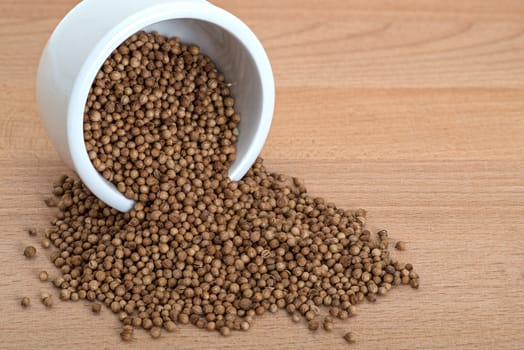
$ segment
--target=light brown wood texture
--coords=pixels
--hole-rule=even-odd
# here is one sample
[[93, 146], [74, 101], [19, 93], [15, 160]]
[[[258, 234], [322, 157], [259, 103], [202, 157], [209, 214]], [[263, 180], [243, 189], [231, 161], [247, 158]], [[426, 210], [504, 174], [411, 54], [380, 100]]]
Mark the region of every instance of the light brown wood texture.
[[[0, 0], [0, 349], [369, 349], [516, 349], [524, 347], [524, 2], [520, 0], [216, 0], [217, 4], [235, 13], [252, 27], [267, 49], [274, 68], [277, 90], [277, 107], [271, 133], [263, 152], [269, 169], [305, 178], [311, 193], [324, 196], [344, 208], [366, 207], [372, 228], [388, 228], [391, 237], [407, 241], [407, 251], [392, 253], [403, 261], [413, 263], [421, 277], [421, 289], [397, 288], [374, 304], [364, 303], [358, 307], [359, 316], [336, 324], [333, 332], [309, 333], [304, 324], [294, 325], [283, 311], [257, 319], [250, 331], [225, 338], [187, 326], [156, 341], [139, 331], [133, 344], [121, 344], [117, 319], [107, 310], [94, 317], [85, 302], [61, 303], [47, 311], [39, 301], [38, 293], [52, 289], [36, 278], [42, 268], [56, 275], [42, 248], [33, 262], [22, 256], [24, 246], [38, 243], [24, 231], [28, 226], [43, 229], [53, 213], [43, 203], [56, 176], [67, 170], [49, 143], [39, 121], [33, 86], [39, 54], [56, 23], [77, 2], [72, 0]], [[359, 340], [350, 347], [341, 338], [350, 329]], [[19, 306], [21, 296], [30, 296], [34, 304], [26, 311]]]

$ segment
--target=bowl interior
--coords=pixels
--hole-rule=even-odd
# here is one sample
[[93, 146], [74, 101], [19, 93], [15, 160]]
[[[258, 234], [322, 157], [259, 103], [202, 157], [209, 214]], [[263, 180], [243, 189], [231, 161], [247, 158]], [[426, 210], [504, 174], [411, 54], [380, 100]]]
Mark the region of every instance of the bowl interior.
[[[131, 15], [114, 21], [113, 27], [106, 29], [102, 26], [97, 28], [105, 32], [88, 54], [78, 73], [71, 92], [67, 115], [67, 139], [72, 162], [75, 169], [86, 185], [95, 195], [107, 204], [123, 212], [129, 211], [135, 203], [118, 192], [115, 186], [104, 179], [96, 170], [89, 159], [83, 139], [83, 118], [78, 118], [78, 114], [83, 115], [89, 89], [98, 71], [109, 54], [121, 43], [134, 33], [141, 30], [158, 32], [169, 37], [177, 36], [185, 43], [200, 45], [203, 53], [210, 57], [232, 85], [232, 94], [237, 102], [235, 108], [241, 115], [237, 145], [236, 159], [230, 167], [228, 176], [234, 181], [240, 180], [249, 169], [259, 155], [269, 131], [274, 107], [274, 82], [270, 64], [264, 49], [252, 31], [239, 19], [227, 12], [204, 1], [175, 1], [168, 3], [163, 3], [140, 10], [132, 9]], [[111, 21], [105, 18], [102, 24]]]
[[159, 22], [144, 28], [145, 32], [156, 31], [163, 35], [171, 37], [175, 36], [180, 38], [183, 43], [194, 44], [201, 46], [201, 51], [212, 59], [219, 70], [226, 76], [226, 81], [232, 84], [232, 95], [235, 99], [235, 109], [241, 116], [237, 146], [236, 160], [231, 166], [229, 173], [232, 180], [238, 180], [244, 175], [246, 164], [240, 164], [249, 160], [248, 169], [255, 159], [247, 155], [260, 127], [263, 105], [263, 92], [262, 83], [259, 71], [251, 54], [239, 39], [223, 28], [215, 24], [200, 19], [173, 19]]

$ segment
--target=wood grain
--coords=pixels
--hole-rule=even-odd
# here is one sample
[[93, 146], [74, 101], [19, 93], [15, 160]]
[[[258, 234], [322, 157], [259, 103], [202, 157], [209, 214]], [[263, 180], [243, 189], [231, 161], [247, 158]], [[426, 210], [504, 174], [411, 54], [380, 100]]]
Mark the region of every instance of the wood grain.
[[[337, 322], [333, 333], [312, 333], [292, 323], [283, 312], [258, 318], [250, 331], [225, 338], [189, 327], [154, 341], [141, 331], [132, 344], [122, 344], [117, 335], [119, 322], [106, 310], [95, 318], [84, 303], [60, 303], [48, 311], [37, 301], [39, 292], [51, 289], [37, 280], [37, 272], [44, 268], [55, 273], [42, 250], [34, 262], [23, 259], [23, 246], [34, 242], [23, 230], [28, 227], [43, 228], [53, 212], [42, 204], [54, 178], [67, 170], [50, 145], [39, 122], [34, 93], [34, 81], [39, 55], [52, 29], [76, 2], [71, 0], [1, 0], [0, 13], [0, 223], [0, 349], [162, 349], [166, 348], [187, 349], [343, 349], [348, 347], [340, 337], [349, 329], [359, 337], [354, 349], [519, 349], [524, 341], [524, 148], [524, 2], [517, 0], [323, 0], [219, 0], [215, 3], [237, 14], [251, 26], [266, 46], [275, 72], [277, 88], [277, 107], [273, 126], [263, 154], [270, 169], [303, 177], [312, 193], [324, 196], [346, 208], [365, 207], [373, 228], [387, 228], [393, 238], [407, 241], [409, 250], [393, 254], [414, 264], [421, 276], [421, 289], [398, 288], [374, 304], [360, 305], [358, 316], [345, 322]], [[33, 307], [22, 311], [18, 299], [24, 295], [32, 297]]]

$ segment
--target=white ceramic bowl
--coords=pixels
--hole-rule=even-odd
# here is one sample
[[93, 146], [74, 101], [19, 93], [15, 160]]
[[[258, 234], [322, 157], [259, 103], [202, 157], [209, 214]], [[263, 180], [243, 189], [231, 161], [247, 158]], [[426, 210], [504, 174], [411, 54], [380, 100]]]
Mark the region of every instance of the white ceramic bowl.
[[79, 176], [93, 194], [110, 206], [124, 212], [131, 209], [135, 202], [125, 197], [96, 171], [89, 158], [84, 144], [83, 131], [83, 114], [89, 90], [97, 72], [111, 52], [130, 36], [140, 30], [155, 31], [168, 36], [178, 36], [185, 42], [199, 45], [203, 53], [212, 58], [228, 81], [233, 83], [232, 93], [236, 101], [235, 107], [241, 116], [237, 146], [237, 158], [229, 170], [229, 177], [235, 181], [241, 179], [255, 161], [261, 150], [268, 134], [273, 114], [275, 97], [273, 76], [269, 60], [261, 44], [252, 31], [240, 20], [228, 12], [202, 0], [84, 0], [69, 12], [54, 30], [42, 54], [37, 77], [37, 98], [41, 118], [51, 140], [61, 157]]

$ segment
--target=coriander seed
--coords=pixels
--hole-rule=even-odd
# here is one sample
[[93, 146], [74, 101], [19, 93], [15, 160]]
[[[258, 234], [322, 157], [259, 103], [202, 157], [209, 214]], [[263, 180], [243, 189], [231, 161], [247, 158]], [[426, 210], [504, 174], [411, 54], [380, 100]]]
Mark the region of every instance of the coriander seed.
[[230, 334], [230, 328], [228, 327], [222, 327], [220, 330], [221, 335], [224, 336], [229, 336]]
[[50, 240], [47, 238], [45, 238], [41, 240], [41, 246], [45, 249], [49, 248], [51, 244]]
[[24, 255], [28, 258], [33, 258], [36, 254], [36, 248], [32, 246], [27, 246], [24, 250]]
[[48, 279], [48, 273], [45, 271], [41, 271], [39, 274], [39, 280], [43, 282], [47, 281]]
[[172, 321], [169, 321], [164, 323], [164, 328], [169, 332], [173, 332], [177, 330], [177, 328], [176, 324]]
[[347, 343], [355, 343], [356, 341], [356, 339], [353, 333], [352, 332], [348, 332], [344, 335], [343, 339], [344, 338]]
[[91, 309], [93, 313], [98, 314], [101, 312], [102, 306], [100, 303], [96, 303], [96, 302], [91, 305]]
[[150, 333], [151, 337], [155, 339], [160, 337], [161, 335], [161, 329], [158, 327], [152, 327], [150, 331]]
[[133, 340], [133, 336], [134, 328], [131, 326], [124, 326], [120, 334], [121, 339], [125, 342], [129, 342]]
[[331, 318], [329, 316], [324, 319], [323, 326], [324, 330], [329, 332], [332, 331], [333, 327], [333, 323]]
[[317, 319], [313, 319], [308, 322], [308, 328], [313, 331], [315, 331], [319, 329], [319, 321]]
[[24, 297], [22, 298], [20, 303], [22, 307], [26, 308], [30, 306], [31, 302], [30, 298], [28, 297]]
[[56, 198], [52, 197], [44, 199], [44, 203], [45, 203], [47, 207], [57, 207], [58, 205], [58, 200]]
[[46, 296], [42, 296], [41, 302], [48, 308], [52, 307], [53, 303], [53, 301], [52, 296], [48, 295]]
[[397, 250], [404, 251], [406, 248], [406, 243], [402, 241], [398, 241], [395, 245], [395, 247]]
[[61, 289], [59, 295], [60, 300], [66, 301], [71, 299], [71, 291], [70, 291], [67, 289]]

